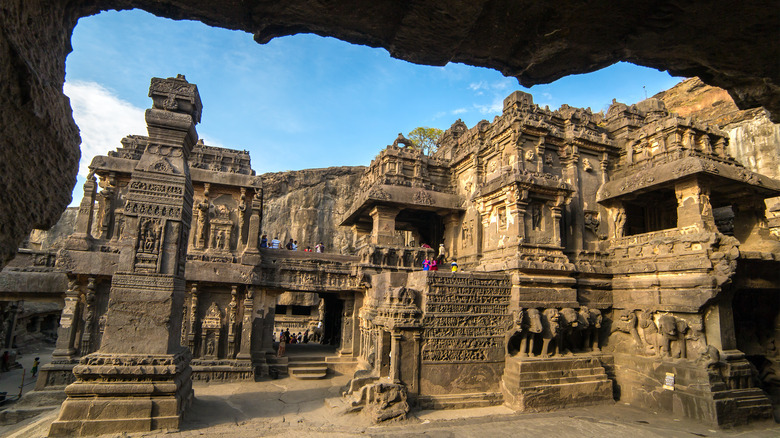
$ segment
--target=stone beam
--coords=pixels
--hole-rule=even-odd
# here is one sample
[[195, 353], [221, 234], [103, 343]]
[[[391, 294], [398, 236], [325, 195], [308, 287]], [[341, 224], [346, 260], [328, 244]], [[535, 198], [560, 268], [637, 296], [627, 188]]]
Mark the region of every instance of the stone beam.
[[649, 0], [617, 3], [608, 0], [543, 2], [534, 1], [500, 2], [484, 0], [457, 2], [376, 0], [368, 3], [354, 0], [265, 2], [258, 0], [230, 2], [156, 0], [51, 0], [7, 0], [0, 9], [0, 109], [0, 206], [0, 266], [12, 257], [20, 241], [34, 228], [47, 228], [54, 224], [70, 199], [79, 157], [79, 135], [63, 90], [66, 55], [71, 51], [70, 37], [78, 19], [104, 10], [140, 8], [166, 18], [199, 20], [209, 25], [250, 32], [260, 44], [279, 36], [308, 33], [335, 37], [349, 42], [387, 49], [394, 57], [421, 64], [442, 65], [453, 61], [492, 68], [517, 79], [524, 86], [551, 82], [563, 76], [593, 71], [622, 60], [667, 71], [679, 76], [698, 76], [706, 83], [727, 89], [741, 109], [764, 105], [777, 121], [780, 113], [780, 70], [776, 64], [780, 56], [780, 11], [774, 1], [743, 1], [737, 7], [730, 1], [660, 3]]

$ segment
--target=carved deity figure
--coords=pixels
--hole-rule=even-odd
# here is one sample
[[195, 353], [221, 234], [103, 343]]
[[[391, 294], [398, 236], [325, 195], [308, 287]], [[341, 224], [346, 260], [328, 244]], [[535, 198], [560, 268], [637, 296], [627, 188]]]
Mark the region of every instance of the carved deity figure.
[[532, 229], [537, 230], [542, 230], [542, 208], [539, 203], [535, 203], [532, 207]]
[[207, 231], [209, 216], [210, 205], [207, 198], [204, 200], [197, 204], [198, 216], [198, 225], [197, 244], [199, 248], [203, 249], [206, 245], [208, 240], [207, 237], [208, 236]]
[[639, 327], [642, 329], [644, 343], [647, 353], [658, 355], [660, 354], [660, 336], [653, 316], [653, 312], [649, 310], [641, 312], [638, 322]]
[[626, 220], [625, 213], [624, 209], [618, 208], [615, 214], [615, 237], [620, 238], [624, 237], [625, 233], [625, 224]]
[[209, 356], [214, 356], [215, 354], [215, 340], [213, 336], [209, 336], [208, 341], [207, 339], [206, 354]]

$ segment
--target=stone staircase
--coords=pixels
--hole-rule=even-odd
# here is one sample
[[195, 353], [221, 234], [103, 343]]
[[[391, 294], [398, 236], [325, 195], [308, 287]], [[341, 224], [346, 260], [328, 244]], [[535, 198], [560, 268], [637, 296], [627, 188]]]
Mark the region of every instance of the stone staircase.
[[507, 358], [502, 384], [502, 389], [506, 406], [519, 411], [543, 411], [566, 407], [581, 406], [612, 402], [612, 384], [598, 358], [591, 356], [545, 359]]
[[325, 356], [293, 356], [288, 358], [288, 372], [291, 377], [303, 380], [321, 379], [326, 377], [328, 370]]
[[484, 393], [473, 393], [420, 396], [417, 401], [420, 409], [457, 409], [476, 408], [494, 406], [500, 405], [504, 403], [503, 393], [486, 392]]
[[351, 374], [354, 370], [357, 363], [357, 359], [353, 357], [325, 356], [316, 355], [293, 355], [280, 358], [271, 355], [267, 359], [269, 370], [269, 374], [279, 377], [283, 377], [287, 376], [303, 380], [318, 379], [324, 378], [329, 374]]

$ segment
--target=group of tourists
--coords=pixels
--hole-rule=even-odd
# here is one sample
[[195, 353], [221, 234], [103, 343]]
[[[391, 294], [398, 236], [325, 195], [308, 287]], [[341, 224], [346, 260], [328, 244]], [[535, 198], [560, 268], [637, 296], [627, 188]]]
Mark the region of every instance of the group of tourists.
[[[267, 234], [263, 234], [261, 238], [260, 244], [260, 248], [281, 249], [282, 243], [277, 236], [272, 239], [273, 240], [268, 240]], [[309, 245], [302, 251], [306, 252], [311, 252], [324, 253], [324, 246], [323, 241], [315, 245], [313, 250]], [[294, 251], [298, 250], [298, 241], [291, 238], [283, 247], [288, 250]]]
[[[438, 271], [440, 266], [444, 264], [445, 260], [446, 253], [444, 244], [443, 243], [439, 245], [438, 251], [438, 255], [434, 258], [426, 257], [422, 264], [423, 270], [428, 271]], [[458, 272], [458, 266], [457, 262], [454, 258], [450, 264], [451, 272]], [[432, 247], [426, 243], [422, 243], [420, 248], [428, 249], [432, 249]]]
[[296, 344], [301, 343], [305, 344], [309, 343], [310, 338], [308, 329], [301, 333], [300, 332], [293, 334], [290, 333], [289, 329], [285, 329], [280, 331], [279, 335], [277, 357], [283, 357], [285, 353], [287, 344]]

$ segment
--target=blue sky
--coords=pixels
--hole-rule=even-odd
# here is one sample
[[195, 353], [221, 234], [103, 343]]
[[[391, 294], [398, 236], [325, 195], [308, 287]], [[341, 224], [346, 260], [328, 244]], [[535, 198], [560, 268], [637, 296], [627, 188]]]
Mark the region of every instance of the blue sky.
[[670, 87], [681, 80], [666, 73], [621, 62], [595, 73], [565, 77], [555, 82], [526, 89], [496, 71], [459, 64], [440, 67], [422, 66], [391, 58], [385, 49], [373, 49], [313, 35], [300, 35], [275, 39], [265, 45], [256, 44], [248, 33], [212, 28], [198, 22], [167, 20], [136, 10], [104, 13], [80, 19], [72, 38], [73, 52], [67, 57], [65, 93], [69, 96], [82, 136], [82, 161], [73, 206], [79, 201], [87, 165], [93, 156], [118, 148], [120, 139], [129, 134], [146, 134], [142, 111], [152, 103], [147, 95], [150, 78], [185, 74], [188, 80], [198, 85], [204, 107], [202, 122], [196, 129], [207, 144], [251, 151], [252, 166], [259, 173], [345, 165], [365, 165], [400, 132], [407, 133], [419, 125], [446, 129], [459, 117], [470, 127], [483, 119], [491, 120], [501, 112], [502, 99], [516, 89], [533, 93], [535, 103], [555, 109], [564, 104], [604, 111], [613, 99], [630, 104]]

